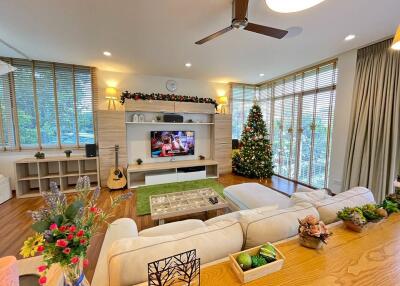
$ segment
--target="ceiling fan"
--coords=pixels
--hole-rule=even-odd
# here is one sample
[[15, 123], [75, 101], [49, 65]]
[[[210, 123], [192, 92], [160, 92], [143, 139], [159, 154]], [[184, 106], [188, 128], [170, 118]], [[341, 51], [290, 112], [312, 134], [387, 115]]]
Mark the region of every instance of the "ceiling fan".
[[219, 31], [194, 43], [200, 45], [205, 43], [234, 29], [242, 29], [278, 39], [282, 39], [288, 32], [288, 31], [266, 26], [256, 24], [249, 22], [247, 17], [248, 11], [248, 4], [249, 0], [233, 0], [232, 7], [232, 21], [230, 26]]

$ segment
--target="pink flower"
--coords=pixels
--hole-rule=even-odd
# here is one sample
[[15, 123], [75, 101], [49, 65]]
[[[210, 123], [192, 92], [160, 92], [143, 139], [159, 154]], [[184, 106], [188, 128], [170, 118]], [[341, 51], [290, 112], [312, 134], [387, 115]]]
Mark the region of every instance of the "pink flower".
[[83, 230], [79, 230], [76, 235], [78, 237], [82, 237], [84, 235], [84, 231]]
[[89, 261], [86, 257], [83, 261], [83, 267], [88, 267], [89, 265]]
[[42, 265], [38, 267], [38, 272], [42, 272], [46, 270], [47, 268], [47, 266], [46, 265]]
[[40, 285], [41, 285], [45, 284], [47, 280], [46, 276], [41, 276], [43, 277], [40, 277], [38, 281]]
[[60, 226], [59, 230], [60, 232], [64, 232], [67, 228], [67, 227], [63, 225], [64, 226]]
[[54, 223], [50, 225], [49, 229], [52, 230], [52, 231], [57, 229], [57, 227], [58, 229], [57, 224]]
[[318, 224], [319, 221], [318, 220], [315, 216], [311, 215], [307, 215], [305, 219], [306, 223], [311, 224], [309, 225], [314, 225]]
[[43, 245], [39, 245], [37, 249], [38, 252], [43, 252], [44, 250], [44, 246]]
[[72, 264], [76, 264], [80, 261], [79, 260], [78, 256], [73, 256], [75, 257], [72, 257], [70, 261], [71, 261]]
[[69, 228], [70, 233], [71, 232], [75, 232], [76, 230], [76, 226], [75, 225], [71, 225]]
[[87, 242], [86, 239], [81, 239], [80, 242], [81, 245], [87, 244], [85, 243]]
[[67, 240], [73, 240], [74, 236], [73, 234], [69, 234], [67, 237]]
[[64, 248], [68, 245], [68, 241], [67, 241], [63, 239], [60, 239], [56, 241], [56, 246], [63, 248]]
[[311, 225], [310, 228], [310, 234], [314, 236], [319, 237], [321, 235], [321, 231], [319, 225]]
[[70, 255], [71, 249], [67, 247], [67, 249], [66, 247], [63, 251], [63, 253], [68, 255], [69, 253]]

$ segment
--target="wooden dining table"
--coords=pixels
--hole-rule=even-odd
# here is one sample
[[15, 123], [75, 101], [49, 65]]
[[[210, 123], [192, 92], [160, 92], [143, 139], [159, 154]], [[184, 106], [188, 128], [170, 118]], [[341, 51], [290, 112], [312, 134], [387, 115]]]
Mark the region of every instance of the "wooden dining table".
[[319, 250], [309, 249], [300, 245], [297, 237], [274, 245], [286, 256], [283, 268], [279, 271], [245, 284], [241, 283], [233, 271], [229, 261], [224, 262], [201, 269], [201, 286], [233, 286], [237, 285], [262, 286], [284, 285], [297, 286], [295, 285], [342, 286], [393, 286], [400, 285], [400, 214], [393, 214], [389, 217], [377, 223], [369, 223], [363, 232], [359, 233], [346, 229], [343, 223], [339, 222], [329, 228], [333, 233], [326, 246]]

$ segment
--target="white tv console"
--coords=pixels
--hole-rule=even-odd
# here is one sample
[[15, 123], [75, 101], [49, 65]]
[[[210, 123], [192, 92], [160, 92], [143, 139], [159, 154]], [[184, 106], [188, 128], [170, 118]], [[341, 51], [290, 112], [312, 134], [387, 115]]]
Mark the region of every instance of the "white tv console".
[[[133, 164], [128, 165], [127, 172], [128, 188], [134, 188], [142, 186], [185, 181], [197, 180], [209, 178], [218, 178], [218, 162], [213, 160], [185, 160], [183, 161], [177, 161], [154, 163], [145, 163], [141, 165]], [[199, 166], [200, 168], [188, 171], [184, 168], [194, 168]]]

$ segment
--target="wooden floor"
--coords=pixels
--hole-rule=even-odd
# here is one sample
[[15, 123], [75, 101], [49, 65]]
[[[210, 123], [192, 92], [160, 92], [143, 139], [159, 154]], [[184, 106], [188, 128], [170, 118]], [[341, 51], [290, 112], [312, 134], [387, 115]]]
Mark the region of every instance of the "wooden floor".
[[[8, 255], [13, 255], [20, 259], [19, 250], [23, 244], [24, 240], [34, 232], [30, 229], [31, 219], [27, 211], [37, 209], [41, 207], [43, 203], [42, 198], [34, 198], [18, 199], [14, 198], [0, 205], [0, 236], [1, 240], [0, 247], [0, 257]], [[217, 180], [225, 186], [247, 182], [258, 182], [283, 193], [289, 195], [296, 191], [297, 183], [275, 176], [271, 179], [262, 181], [249, 179], [231, 174], [228, 175], [223, 175]], [[134, 195], [130, 200], [125, 202], [116, 209], [114, 215], [114, 219], [122, 217], [129, 217], [134, 219], [140, 231], [155, 225], [151, 219], [150, 215], [142, 216], [136, 216], [136, 196], [133, 190]], [[91, 244], [88, 253], [91, 264], [86, 271], [86, 275], [90, 282], [92, 279], [97, 259], [104, 237], [105, 226], [103, 232], [91, 240]], [[122, 191], [118, 191], [110, 193], [107, 189], [103, 189], [98, 202], [98, 207], [104, 208], [110, 205], [109, 195], [114, 197], [122, 193]], [[193, 218], [206, 219], [204, 215], [190, 216]], [[212, 212], [207, 215], [212, 217], [221, 213]]]

